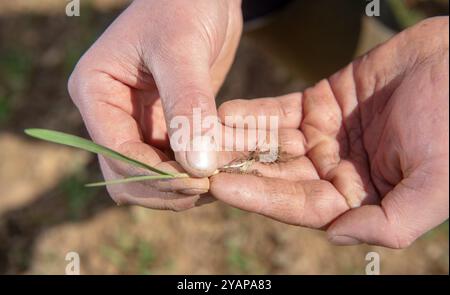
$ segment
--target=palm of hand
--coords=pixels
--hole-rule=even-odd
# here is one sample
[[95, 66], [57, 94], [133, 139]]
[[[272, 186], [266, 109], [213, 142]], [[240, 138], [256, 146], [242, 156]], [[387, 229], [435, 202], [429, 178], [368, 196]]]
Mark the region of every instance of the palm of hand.
[[[281, 135], [287, 131], [280, 131], [280, 149], [296, 146], [299, 153], [296, 158], [270, 166], [256, 165], [255, 169], [264, 177], [223, 174], [214, 177], [210, 188], [216, 197], [235, 206], [271, 217], [283, 222], [316, 228], [326, 228], [332, 241], [341, 244], [353, 244], [361, 241], [398, 248], [407, 246], [425, 231], [443, 221], [448, 215], [448, 166], [443, 163], [448, 163], [448, 42], [441, 42], [449, 22], [445, 21], [425, 23], [403, 33], [328, 79], [307, 90], [301, 95], [295, 94], [279, 99], [269, 99], [246, 102], [231, 102], [221, 106], [220, 113], [227, 114], [233, 113], [258, 114], [279, 115], [282, 127], [298, 134], [285, 140]], [[437, 33], [428, 43], [419, 45], [419, 55], [416, 48], [410, 48], [405, 41], [423, 37], [424, 31], [431, 30]]]

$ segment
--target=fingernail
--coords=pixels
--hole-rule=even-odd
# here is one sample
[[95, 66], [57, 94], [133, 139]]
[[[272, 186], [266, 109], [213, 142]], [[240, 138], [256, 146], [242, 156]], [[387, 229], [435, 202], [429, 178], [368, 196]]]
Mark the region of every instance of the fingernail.
[[201, 136], [194, 138], [191, 142], [190, 150], [186, 152], [186, 159], [187, 163], [193, 171], [189, 171], [200, 177], [204, 177], [212, 175], [216, 170], [218, 161], [217, 157], [217, 153], [214, 141], [210, 136]]
[[357, 208], [361, 206], [361, 199], [357, 198], [347, 198], [347, 203], [351, 209]]
[[178, 191], [179, 193], [187, 195], [197, 195], [204, 194], [208, 191], [207, 190], [201, 189], [192, 188], [190, 189], [183, 189]]
[[331, 242], [337, 245], [356, 245], [361, 243], [361, 241], [352, 237], [347, 236], [343, 235], [335, 235], [337, 236], [332, 236], [330, 239]]

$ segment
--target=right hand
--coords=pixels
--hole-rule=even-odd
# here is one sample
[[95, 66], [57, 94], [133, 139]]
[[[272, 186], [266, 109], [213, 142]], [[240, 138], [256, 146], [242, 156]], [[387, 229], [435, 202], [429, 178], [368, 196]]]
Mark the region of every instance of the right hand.
[[211, 193], [218, 199], [238, 208], [261, 214], [286, 223], [326, 230], [331, 241], [342, 246], [363, 243], [394, 248], [405, 248], [421, 235], [448, 219], [449, 211], [449, 17], [438, 17], [425, 20], [402, 32], [335, 74], [304, 91], [277, 98], [229, 101], [219, 108], [220, 116], [274, 116], [280, 118], [279, 146], [290, 158], [270, 165], [254, 164], [249, 171], [260, 175], [221, 173], [211, 178]]
[[[207, 166], [198, 165], [198, 154], [183, 151], [175, 153], [176, 162], [162, 151], [170, 151], [169, 135], [172, 131], [165, 128], [173, 117], [182, 115], [192, 119], [192, 108], [200, 108], [202, 116], [216, 115], [215, 95], [223, 82], [233, 60], [242, 30], [241, 0], [179, 0], [163, 1], [135, 0], [129, 7], [105, 32], [80, 60], [69, 81], [69, 93], [80, 111], [89, 133], [94, 141], [136, 159], [161, 169], [174, 172], [186, 172], [197, 177], [208, 177], [215, 171], [218, 164], [216, 152], [208, 153], [209, 161]], [[200, 203], [200, 195], [209, 190], [208, 178], [185, 178], [181, 179], [115, 185], [107, 188], [115, 202], [140, 205], [150, 208], [180, 210], [190, 208]], [[138, 169], [101, 157], [100, 164], [106, 180], [142, 174]]]

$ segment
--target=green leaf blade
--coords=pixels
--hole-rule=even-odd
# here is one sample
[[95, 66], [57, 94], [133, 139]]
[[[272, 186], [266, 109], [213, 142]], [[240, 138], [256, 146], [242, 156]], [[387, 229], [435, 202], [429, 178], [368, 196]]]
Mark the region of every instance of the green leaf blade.
[[151, 180], [169, 179], [187, 177], [189, 176], [186, 174], [175, 174], [174, 176], [164, 175], [151, 175], [135, 176], [121, 179], [117, 179], [108, 181], [99, 182], [86, 184], [85, 187], [98, 187], [103, 186], [120, 184], [133, 182], [137, 182]]
[[134, 166], [148, 170], [163, 175], [168, 176], [168, 178], [173, 177], [173, 174], [158, 169], [136, 160], [128, 157], [122, 154], [101, 145], [95, 143], [91, 141], [74, 135], [67, 134], [62, 132], [44, 129], [31, 128], [33, 129], [26, 129], [24, 132], [28, 135], [35, 138], [72, 147], [73, 147], [104, 156], [127, 163]]

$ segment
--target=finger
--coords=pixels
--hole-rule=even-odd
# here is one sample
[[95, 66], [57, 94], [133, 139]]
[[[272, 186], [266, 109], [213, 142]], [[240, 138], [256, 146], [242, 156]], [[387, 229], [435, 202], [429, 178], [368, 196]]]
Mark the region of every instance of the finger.
[[[161, 192], [171, 192], [178, 193], [186, 195], [197, 195], [206, 193], [209, 189], [209, 182], [208, 178], [201, 178], [182, 177], [178, 178], [163, 179], [140, 181], [140, 185], [147, 186], [147, 188], [152, 188], [157, 190]], [[163, 162], [155, 166], [155, 167], [164, 171], [176, 173], [183, 173], [184, 171], [180, 165], [174, 161], [167, 162]], [[121, 179], [121, 175], [117, 173], [111, 168], [111, 164], [107, 162], [104, 157], [100, 157], [100, 161], [104, 167], [105, 170], [112, 170], [111, 175], [107, 180]]]
[[246, 173], [253, 173], [262, 176], [272, 178], [277, 178], [285, 180], [293, 181], [316, 180], [320, 179], [314, 166], [308, 158], [303, 156], [271, 164], [261, 163], [257, 162], [250, 166]]
[[[279, 128], [292, 128], [297, 129], [300, 125], [302, 117], [302, 97], [301, 93], [293, 93], [287, 95], [271, 98], [264, 98], [249, 100], [233, 100], [225, 102], [220, 106], [218, 111], [221, 122], [227, 126], [235, 127], [239, 117], [242, 118], [255, 118], [255, 121], [266, 128], [270, 128], [270, 116], [278, 118]], [[255, 128], [262, 128], [261, 125]], [[260, 123], [264, 121], [264, 125]], [[259, 117], [261, 121], [257, 120]]]
[[[180, 193], [186, 195], [198, 195], [207, 193], [209, 190], [209, 182], [208, 178], [198, 178], [185, 177], [181, 178], [167, 179], [163, 179], [152, 181], [147, 181], [143, 183], [158, 190], [164, 192], [175, 192]], [[185, 171], [177, 162], [173, 161], [163, 162], [157, 165], [156, 168], [169, 172], [181, 173]]]
[[319, 83], [315, 86], [305, 91], [304, 96], [304, 118], [301, 128], [305, 136], [307, 143], [307, 155], [311, 160], [316, 168], [321, 178], [330, 181], [346, 199], [350, 207], [355, 208], [361, 206], [361, 204], [368, 204], [376, 202], [378, 198], [377, 194], [373, 186], [370, 182], [370, 177], [364, 171], [369, 171], [368, 163], [362, 157], [352, 157], [352, 161], [346, 159], [348, 156], [349, 150], [354, 148], [354, 140], [349, 148], [348, 140], [343, 121], [341, 108], [336, 99], [334, 90], [328, 81], [324, 80]]
[[372, 203], [378, 200], [377, 195], [372, 186], [368, 185], [361, 176], [362, 166], [358, 163], [343, 159], [342, 160], [339, 154], [340, 153], [339, 142], [332, 140], [324, 140], [306, 153], [313, 163], [321, 178], [331, 182], [343, 196], [344, 195], [350, 207], [355, 208], [360, 206], [364, 203]]
[[[159, 91], [161, 98], [169, 134], [172, 138], [177, 130], [181, 132], [178, 122], [183, 122], [188, 127], [184, 133], [182, 142], [178, 143], [171, 140], [171, 145], [174, 150], [176, 160], [192, 175], [200, 177], [212, 175], [217, 168], [217, 151], [214, 140], [214, 126], [205, 126], [206, 118], [209, 117], [218, 122], [214, 93], [211, 84], [209, 65], [209, 57], [206, 48], [198, 48], [193, 51], [188, 48], [184, 48], [169, 58], [164, 56], [168, 53], [155, 53], [147, 59]], [[176, 121], [183, 117], [187, 120]], [[200, 119], [197, 122], [195, 116]]]
[[[80, 110], [93, 140], [123, 154], [152, 166], [168, 172], [185, 172], [179, 165], [171, 163], [165, 163], [168, 159], [162, 152], [150, 146], [142, 141], [141, 136], [141, 131], [136, 120], [132, 115], [133, 109], [140, 104], [132, 105], [132, 99], [139, 99], [131, 94], [128, 87], [107, 76], [97, 76], [93, 79], [102, 79], [102, 83], [96, 82], [93, 87], [86, 87], [82, 92], [78, 88], [72, 91], [72, 95], [89, 98], [89, 105], [80, 104]], [[204, 193], [208, 191], [209, 185], [207, 179], [175, 179], [166, 181], [148, 181], [143, 183], [164, 191], [180, 192], [189, 195], [194, 195]], [[108, 169], [113, 170], [114, 175], [107, 180], [122, 178], [126, 176], [145, 175], [150, 174], [148, 171], [107, 158], [102, 158], [106, 163]], [[107, 90], [103, 90], [107, 84]]]
[[[215, 199], [205, 194], [205, 197], [201, 196], [209, 186], [208, 179], [185, 178], [182, 183], [179, 179], [172, 179], [165, 182], [156, 182], [150, 181], [112, 185], [107, 187], [108, 192], [114, 201], [119, 205], [136, 205], [154, 209], [167, 209], [177, 211], [181, 211], [210, 202]], [[120, 176], [111, 169], [106, 161], [101, 156], [100, 161], [100, 165], [104, 176], [107, 180], [120, 178]], [[160, 166], [170, 170], [172, 165], [176, 166], [173, 161]]]
[[239, 175], [228, 173], [221, 173], [211, 178], [211, 192], [214, 197], [227, 203], [232, 206], [245, 210], [263, 215], [286, 223], [316, 228], [320, 228], [324, 227], [335, 218], [347, 210], [349, 210], [344, 198], [335, 189], [330, 183], [322, 180], [314, 180], [294, 182], [285, 180], [261, 177], [250, 175]]
[[278, 129], [274, 130], [258, 129], [249, 129], [233, 128], [225, 125], [222, 130], [221, 146], [222, 150], [227, 151], [245, 152], [250, 151], [265, 151], [273, 149], [279, 151], [292, 157], [303, 155], [306, 153], [306, 142], [302, 133], [302, 132], [296, 129]]
[[[426, 173], [418, 172], [401, 182], [381, 201], [381, 206], [371, 205], [352, 210], [342, 216], [333, 223], [328, 230], [328, 236], [331, 242], [341, 245], [347, 245], [361, 243], [373, 244], [393, 248], [405, 248], [425, 232], [436, 226], [448, 218], [449, 211], [448, 186], [448, 172], [446, 177], [434, 177]], [[423, 181], [428, 178], [428, 182]]]
[[[279, 131], [267, 130], [258, 130], [252, 133], [249, 129], [237, 129], [223, 125], [223, 131], [222, 133], [225, 137], [221, 139], [222, 144], [218, 159], [218, 167], [223, 168], [234, 163], [240, 163], [251, 158], [256, 158], [260, 161], [265, 163], [272, 162], [287, 161], [305, 155], [305, 141], [301, 132], [295, 129], [280, 129]], [[286, 170], [286, 176], [290, 175], [294, 177], [298, 174], [312, 175], [308, 172], [315, 169], [309, 165], [302, 169], [297, 169], [298, 167], [291, 167], [296, 169]], [[270, 169], [267, 176], [272, 175], [276, 173], [276, 169]], [[265, 164], [262, 168], [265, 173], [269, 166]], [[314, 172], [314, 175], [318, 174]]]

